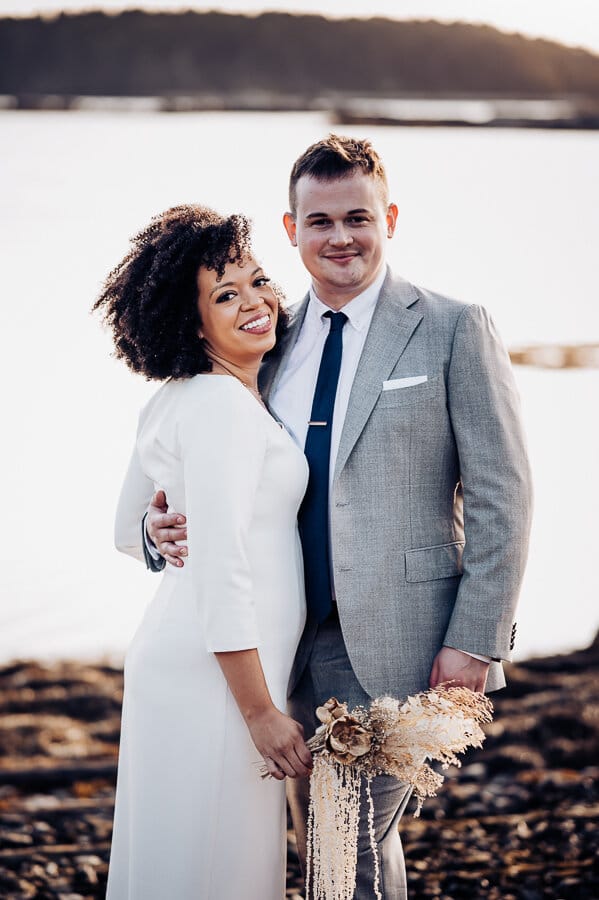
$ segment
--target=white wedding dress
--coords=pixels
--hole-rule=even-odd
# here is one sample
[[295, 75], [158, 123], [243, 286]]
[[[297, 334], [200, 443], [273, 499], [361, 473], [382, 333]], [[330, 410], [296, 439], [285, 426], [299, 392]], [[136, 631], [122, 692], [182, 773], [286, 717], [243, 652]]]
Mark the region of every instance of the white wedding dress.
[[122, 492], [117, 515], [117, 547], [140, 556], [141, 512], [156, 486], [165, 490], [171, 508], [187, 515], [189, 556], [183, 568], [166, 567], [158, 588], [127, 653], [115, 817], [107, 893], [108, 900], [280, 900], [285, 894], [285, 783], [259, 777], [260, 759], [213, 652], [257, 648], [273, 702], [285, 711], [287, 681], [305, 618], [302, 564], [296, 517], [308, 478], [307, 461], [290, 437], [237, 379], [229, 376], [200, 375], [164, 384], [142, 412], [135, 450]]

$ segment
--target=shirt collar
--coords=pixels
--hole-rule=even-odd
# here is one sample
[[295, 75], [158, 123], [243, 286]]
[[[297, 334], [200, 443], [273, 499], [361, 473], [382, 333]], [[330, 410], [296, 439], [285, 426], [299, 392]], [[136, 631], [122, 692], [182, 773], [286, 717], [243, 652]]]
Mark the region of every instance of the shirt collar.
[[[384, 281], [387, 274], [387, 266], [382, 266], [381, 270], [372, 284], [346, 304], [341, 310], [348, 318], [349, 323], [355, 330], [360, 331], [368, 328]], [[318, 298], [313, 286], [310, 286], [309, 294], [310, 298], [307, 313], [315, 323], [322, 324], [322, 316], [331, 309]]]

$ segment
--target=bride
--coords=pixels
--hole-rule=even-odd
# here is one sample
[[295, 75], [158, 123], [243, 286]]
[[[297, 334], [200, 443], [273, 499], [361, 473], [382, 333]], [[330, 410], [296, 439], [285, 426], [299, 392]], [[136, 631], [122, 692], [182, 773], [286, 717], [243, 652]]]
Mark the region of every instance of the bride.
[[[302, 562], [295, 517], [309, 477], [305, 458], [283, 428], [266, 411], [257, 388], [258, 367], [285, 324], [278, 297], [251, 251], [248, 220], [240, 216], [223, 217], [204, 207], [192, 205], [167, 209], [134, 238], [129, 253], [109, 276], [93, 309], [99, 310], [112, 331], [117, 353], [135, 373], [164, 382], [141, 413], [135, 446], [119, 502], [116, 526], [117, 547], [136, 556], [142, 555], [138, 510], [143, 509], [156, 489], [164, 489], [173, 507], [187, 515], [189, 562], [183, 567], [168, 566], [127, 653], [115, 816], [107, 900], [281, 900], [285, 890], [285, 802], [283, 778], [308, 775], [312, 760], [299, 724], [284, 714], [287, 680], [305, 619]], [[264, 761], [274, 778], [262, 782], [257, 771]]]

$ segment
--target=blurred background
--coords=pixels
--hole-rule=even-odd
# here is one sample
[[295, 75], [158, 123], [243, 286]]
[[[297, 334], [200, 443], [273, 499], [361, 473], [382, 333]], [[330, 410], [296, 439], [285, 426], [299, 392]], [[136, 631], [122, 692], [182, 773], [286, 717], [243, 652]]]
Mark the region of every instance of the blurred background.
[[80, 2], [3, 1], [0, 5], [0, 235], [2, 250], [4, 433], [3, 447], [3, 597], [0, 613], [0, 662], [17, 657], [121, 657], [156, 583], [140, 566], [112, 550], [112, 520], [134, 435], [138, 410], [155, 389], [110, 358], [111, 343], [88, 313], [104, 276], [126, 250], [129, 236], [155, 213], [178, 202], [200, 201], [225, 212], [243, 211], [254, 219], [257, 247], [265, 265], [294, 302], [303, 296], [308, 280], [281, 227], [291, 164], [306, 146], [332, 129], [371, 138], [386, 164], [401, 218], [388, 258], [398, 273], [419, 284], [489, 308], [515, 358], [536, 482], [536, 513], [530, 560], [520, 606], [517, 657], [586, 646], [599, 626], [599, 572], [597, 568], [599, 323], [597, 252], [599, 237], [599, 18], [595, 3], [575, 0], [566, 7], [538, 2], [344, 2], [342, 19], [336, 0], [322, 3], [271, 3], [266, 10], [251, 0], [210, 5], [139, 2], [135, 11], [115, 0], [84, 12]]
[[[393, 269], [418, 284], [489, 308], [510, 350], [522, 399], [536, 489], [536, 512], [509, 688], [494, 699], [497, 714], [482, 752], [472, 755], [416, 820], [405, 815], [401, 825], [410, 882], [410, 899], [596, 900], [599, 805], [599, 641], [588, 649], [599, 626], [598, 512], [599, 506], [599, 269], [599, 11], [595, 0], [527, 0], [336, 0], [262, 3], [252, 0], [213, 3], [119, 2], [0, 0], [0, 224], [2, 316], [1, 382], [3, 386], [0, 645], [0, 896], [8, 900], [101, 898], [106, 880], [118, 745], [123, 653], [156, 586], [156, 578], [112, 548], [113, 515], [134, 439], [138, 410], [156, 389], [111, 358], [111, 342], [89, 312], [106, 274], [126, 252], [129, 237], [157, 212], [177, 203], [198, 202], [253, 217], [257, 252], [293, 303], [305, 294], [308, 280], [282, 229], [290, 167], [306, 146], [333, 130], [371, 139], [386, 163], [400, 224], [387, 252]], [[287, 897], [300, 900], [301, 879], [290, 831]]]

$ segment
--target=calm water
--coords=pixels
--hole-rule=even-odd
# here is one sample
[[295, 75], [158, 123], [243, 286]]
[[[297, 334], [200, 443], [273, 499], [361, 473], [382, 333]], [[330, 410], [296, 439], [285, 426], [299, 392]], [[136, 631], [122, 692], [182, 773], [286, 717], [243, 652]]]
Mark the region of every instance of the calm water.
[[[103, 277], [124, 252], [128, 236], [154, 213], [177, 202], [200, 201], [226, 211], [244, 211], [254, 218], [258, 249], [268, 268], [294, 300], [303, 294], [307, 281], [295, 252], [286, 243], [280, 220], [285, 209], [287, 174], [296, 155], [330, 128], [325, 117], [312, 114], [124, 114], [0, 113], [0, 226], [3, 341], [2, 539], [3, 583], [0, 611], [0, 658], [121, 655], [157, 582], [142, 567], [111, 549], [113, 510], [135, 431], [137, 410], [154, 389], [109, 358], [110, 344], [88, 312]], [[413, 281], [489, 307], [508, 343], [599, 340], [596, 252], [599, 241], [599, 134], [369, 128], [367, 132], [388, 164], [393, 195], [400, 208], [399, 230], [388, 251], [393, 267]], [[517, 369], [536, 480], [537, 503], [531, 557], [519, 613], [519, 657], [587, 644], [599, 625], [599, 571], [596, 560], [599, 537], [599, 373]]]

